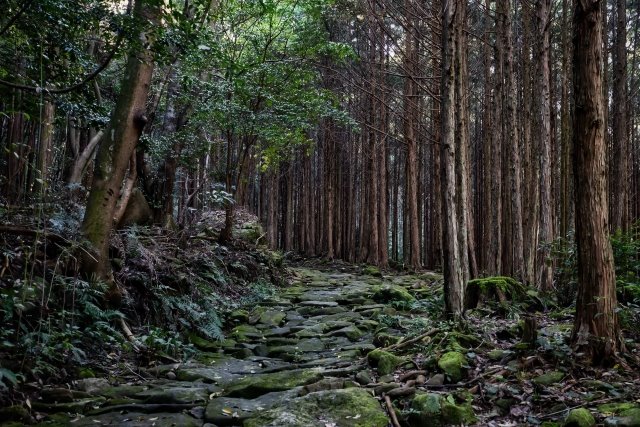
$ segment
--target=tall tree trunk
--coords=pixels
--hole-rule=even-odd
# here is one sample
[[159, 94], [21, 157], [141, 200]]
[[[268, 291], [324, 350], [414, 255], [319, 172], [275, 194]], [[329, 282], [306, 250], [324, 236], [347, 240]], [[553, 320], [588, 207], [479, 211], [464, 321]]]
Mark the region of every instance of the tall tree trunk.
[[417, 113], [417, 92], [416, 84], [413, 79], [416, 78], [417, 60], [417, 41], [414, 27], [409, 15], [411, 4], [410, 0], [405, 0], [405, 7], [407, 14], [407, 27], [405, 38], [404, 61], [403, 68], [406, 75], [404, 82], [404, 139], [406, 147], [405, 168], [405, 178], [406, 182], [405, 193], [407, 217], [404, 221], [408, 221], [408, 234], [409, 251], [407, 262], [414, 269], [421, 268], [420, 255], [419, 224], [418, 215], [418, 173], [417, 142], [415, 127], [418, 120]]
[[570, 111], [569, 98], [570, 50], [569, 31], [570, 25], [568, 0], [563, 0], [562, 7], [562, 60], [561, 83], [561, 169], [560, 211], [559, 234], [562, 238], [567, 237], [570, 228], [570, 208], [572, 201], [570, 195], [570, 185], [571, 177], [570, 166], [571, 146]]
[[46, 100], [43, 105], [42, 118], [42, 122], [40, 126], [39, 137], [39, 146], [37, 171], [39, 171], [39, 180], [36, 180], [35, 192], [39, 192], [46, 189], [49, 178], [48, 169], [49, 169], [52, 157], [52, 147], [54, 131], [55, 105], [52, 101]]
[[613, 231], [620, 229], [625, 231], [629, 229], [630, 221], [628, 212], [629, 206], [629, 165], [630, 151], [628, 142], [627, 123], [628, 114], [627, 109], [628, 102], [627, 95], [627, 58], [626, 43], [627, 39], [626, 26], [626, 0], [616, 0], [616, 29], [613, 52], [614, 69], [613, 74], [613, 101], [612, 105], [613, 125], [612, 143], [613, 147], [612, 179], [611, 192], [612, 203], [611, 210], [611, 227]]
[[442, 2], [442, 71], [441, 110], [442, 129], [441, 154], [443, 185], [443, 214], [444, 218], [443, 235], [444, 280], [445, 308], [446, 312], [455, 317], [462, 316], [464, 309], [464, 291], [465, 287], [462, 260], [459, 244], [459, 226], [457, 213], [456, 174], [455, 102], [455, 71], [454, 66], [456, 50], [456, 23], [455, 14], [463, 0], [454, 0]]
[[538, 48], [537, 57], [538, 71], [536, 79], [536, 92], [535, 96], [539, 97], [536, 123], [539, 125], [536, 134], [539, 139], [540, 157], [540, 235], [538, 244], [541, 248], [537, 257], [538, 287], [543, 291], [551, 291], [553, 286], [553, 275], [552, 266], [548, 259], [549, 255], [549, 246], [553, 239], [552, 201], [551, 166], [551, 129], [550, 90], [550, 64], [549, 57], [550, 43], [549, 28], [551, 0], [537, 0], [536, 7], [536, 13]]
[[[109, 126], [98, 152], [92, 183], [82, 228], [94, 251], [93, 256], [86, 256], [83, 260], [83, 270], [89, 275], [94, 274], [101, 279], [110, 279], [111, 273], [108, 254], [110, 233], [112, 229], [114, 210], [119, 197], [124, 175], [128, 167], [130, 157], [137, 143], [146, 122], [145, 110], [153, 69], [152, 41], [149, 33], [142, 32], [140, 36], [142, 42], [139, 49], [130, 53], [123, 82]], [[144, 22], [148, 22], [153, 25], [158, 23], [159, 9], [153, 1], [136, 0], [134, 7], [134, 15]]]
[[578, 290], [575, 321], [572, 336], [572, 343], [594, 362], [609, 360], [622, 347], [616, 311], [617, 306], [613, 257], [608, 231], [607, 191], [605, 169], [605, 106], [602, 94], [602, 16], [600, 0], [576, 0], [574, 14], [574, 122], [573, 126], [574, 168], [576, 191], [576, 233], [578, 268]]

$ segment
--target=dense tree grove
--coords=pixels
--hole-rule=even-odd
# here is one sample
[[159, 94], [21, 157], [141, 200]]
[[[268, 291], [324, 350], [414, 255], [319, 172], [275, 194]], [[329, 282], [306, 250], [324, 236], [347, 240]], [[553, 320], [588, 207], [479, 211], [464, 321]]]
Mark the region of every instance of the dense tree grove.
[[[489, 276], [509, 276], [546, 294], [567, 284], [567, 270], [554, 254], [576, 244], [577, 288], [568, 293], [577, 306], [572, 342], [594, 361], [607, 360], [625, 349], [617, 320], [616, 277], [610, 234], [631, 232], [640, 212], [640, 3], [627, 0], [528, 0], [524, 1], [408, 0], [129, 0], [7, 0], [0, 21], [0, 200], [4, 211], [61, 200], [78, 204], [85, 244], [77, 257], [84, 278], [110, 284], [110, 299], [118, 300], [119, 289], [112, 273], [112, 231], [135, 224], [154, 224], [168, 230], [181, 230], [212, 209], [224, 210], [225, 222], [216, 239], [222, 245], [234, 241], [234, 218], [238, 211], [255, 213], [266, 229], [255, 241], [286, 252], [396, 269], [444, 271], [444, 311], [460, 320], [474, 301], [466, 292], [469, 280]], [[4, 224], [7, 233], [26, 232]]]

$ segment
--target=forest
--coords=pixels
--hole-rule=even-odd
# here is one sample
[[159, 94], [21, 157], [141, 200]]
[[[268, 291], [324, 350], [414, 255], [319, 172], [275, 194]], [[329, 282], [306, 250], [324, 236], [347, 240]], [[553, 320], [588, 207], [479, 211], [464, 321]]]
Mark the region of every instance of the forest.
[[545, 427], [640, 426], [640, 1], [626, 0], [2, 0], [0, 20], [0, 426], [184, 426], [309, 427], [541, 426]]

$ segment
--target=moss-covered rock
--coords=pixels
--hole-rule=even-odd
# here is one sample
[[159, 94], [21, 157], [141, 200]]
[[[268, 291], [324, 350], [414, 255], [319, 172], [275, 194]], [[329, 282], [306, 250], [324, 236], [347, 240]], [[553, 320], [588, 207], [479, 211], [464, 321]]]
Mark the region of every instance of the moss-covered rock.
[[246, 324], [242, 324], [237, 326], [231, 331], [230, 336], [236, 341], [240, 343], [248, 341], [262, 338], [262, 334], [260, 330], [253, 326]]
[[407, 421], [411, 427], [438, 427], [442, 425], [441, 418], [442, 413], [441, 402], [441, 396], [434, 393], [417, 393], [411, 403], [410, 410]]
[[366, 390], [359, 388], [347, 388], [338, 390], [330, 390], [311, 393], [299, 398], [289, 400], [282, 406], [266, 411], [257, 417], [245, 421], [244, 427], [274, 427], [278, 426], [301, 427], [334, 425], [342, 427], [387, 427], [388, 419], [377, 400]]
[[640, 405], [632, 402], [620, 402], [616, 403], [609, 403], [600, 405], [596, 408], [599, 412], [605, 415], [617, 415], [629, 410], [634, 409], [640, 409]]
[[143, 400], [146, 404], [147, 403], [187, 404], [192, 403], [206, 403], [209, 394], [207, 388], [201, 387], [155, 387], [148, 390], [143, 391], [135, 395], [135, 398]]
[[612, 426], [635, 427], [640, 427], [640, 408], [634, 408], [622, 412], [619, 416], [606, 418], [604, 422], [605, 426]]
[[215, 341], [211, 341], [203, 338], [194, 333], [190, 333], [188, 337], [190, 342], [199, 349], [204, 350], [216, 350], [216, 349], [233, 347], [237, 343], [233, 340]]
[[85, 368], [80, 368], [78, 374], [78, 378], [83, 379], [91, 378], [95, 378], [96, 376], [95, 372], [92, 369], [84, 367]]
[[561, 381], [565, 376], [564, 372], [556, 371], [552, 371], [534, 378], [533, 377], [532, 382], [536, 385], [542, 387], [552, 385], [557, 383]]
[[577, 408], [570, 411], [564, 423], [564, 427], [593, 427], [596, 423], [594, 418], [590, 411], [585, 408]]
[[466, 357], [462, 353], [455, 351], [451, 351], [442, 355], [438, 361], [438, 367], [450, 378], [452, 382], [456, 382], [460, 381], [463, 377], [466, 369], [467, 361]]
[[249, 315], [248, 311], [242, 309], [238, 309], [231, 312], [228, 317], [230, 321], [237, 323], [245, 323], [249, 321]]
[[443, 398], [441, 401], [441, 408], [442, 412], [441, 417], [443, 424], [448, 425], [469, 425], [477, 423], [477, 419], [472, 408], [470, 403], [457, 404], [453, 403], [448, 399]]
[[380, 332], [375, 335], [373, 340], [373, 344], [378, 347], [387, 347], [394, 344], [398, 343], [402, 338], [402, 337], [391, 334], [387, 332]]
[[258, 323], [276, 327], [280, 325], [287, 315], [284, 312], [272, 310], [267, 310], [261, 314]]
[[374, 266], [368, 265], [363, 268], [362, 272], [363, 274], [372, 276], [377, 277], [382, 277], [382, 274], [379, 268]]
[[410, 294], [404, 287], [396, 285], [386, 285], [376, 290], [372, 297], [375, 302], [386, 304], [394, 302], [412, 303], [416, 301], [415, 297]]
[[350, 341], [356, 341], [362, 337], [363, 333], [358, 327], [354, 326], [347, 326], [347, 327], [339, 329], [329, 333], [329, 336], [343, 336], [347, 337]]
[[234, 382], [227, 387], [224, 394], [230, 397], [255, 398], [264, 394], [271, 392], [288, 390], [300, 386], [306, 385], [320, 380], [322, 376], [320, 369], [304, 369], [302, 370], [291, 370], [265, 374], [257, 374], [249, 375], [239, 380]]
[[377, 349], [368, 353], [367, 357], [369, 362], [372, 366], [377, 368], [378, 373], [381, 375], [386, 375], [391, 373], [400, 365], [404, 362], [404, 359], [384, 350]]
[[483, 300], [490, 300], [502, 302], [511, 301], [518, 301], [523, 299], [526, 295], [526, 287], [516, 280], [510, 277], [499, 276], [490, 277], [475, 279], [468, 282], [466, 290], [466, 295], [465, 299], [468, 310], [477, 307], [478, 303]]

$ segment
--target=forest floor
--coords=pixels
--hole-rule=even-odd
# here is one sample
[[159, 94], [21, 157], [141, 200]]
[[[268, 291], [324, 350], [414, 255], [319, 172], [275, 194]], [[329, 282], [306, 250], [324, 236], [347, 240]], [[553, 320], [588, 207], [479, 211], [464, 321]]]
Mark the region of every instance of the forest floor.
[[[531, 314], [537, 321], [537, 340], [534, 346], [521, 342], [524, 313], [515, 302], [499, 305], [484, 304], [471, 312], [463, 329], [441, 318], [442, 278], [435, 273], [381, 275], [377, 269], [337, 263], [322, 264], [316, 261], [301, 263], [291, 269], [290, 285], [251, 306], [230, 313], [224, 341], [191, 338], [198, 351], [187, 363], [129, 365], [102, 377], [80, 379], [64, 385], [44, 387], [29, 403], [41, 425], [204, 426], [244, 425], [253, 426], [383, 427], [388, 425], [419, 426], [458, 425], [512, 426], [521, 425], [640, 425], [640, 383], [636, 367], [624, 361], [609, 369], [584, 367], [566, 344], [572, 321], [571, 310], [549, 309]], [[533, 296], [533, 307], [544, 302]], [[629, 345], [631, 353], [639, 350], [633, 342]]]

